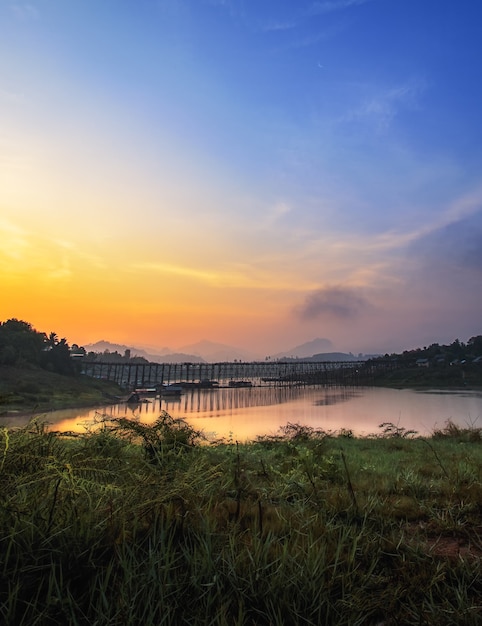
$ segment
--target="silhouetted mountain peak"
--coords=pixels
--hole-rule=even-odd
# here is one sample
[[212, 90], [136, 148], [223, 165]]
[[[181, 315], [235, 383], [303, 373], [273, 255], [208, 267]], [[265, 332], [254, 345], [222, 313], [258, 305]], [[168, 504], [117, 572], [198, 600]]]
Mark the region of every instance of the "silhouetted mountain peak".
[[168, 363], [191, 362], [205, 362], [201, 356], [190, 353], [168, 351], [170, 349], [163, 349], [162, 354], [150, 353], [142, 349], [121, 344], [116, 344], [103, 340], [95, 343], [84, 346], [87, 352], [104, 353], [106, 350], [110, 352], [117, 352], [123, 356], [128, 349], [131, 357], [140, 356], [151, 362], [164, 362]]
[[326, 352], [332, 348], [333, 346], [332, 342], [328, 339], [324, 338], [317, 338], [315, 339], [274, 355], [274, 358], [293, 357], [303, 358], [310, 357], [316, 354]]

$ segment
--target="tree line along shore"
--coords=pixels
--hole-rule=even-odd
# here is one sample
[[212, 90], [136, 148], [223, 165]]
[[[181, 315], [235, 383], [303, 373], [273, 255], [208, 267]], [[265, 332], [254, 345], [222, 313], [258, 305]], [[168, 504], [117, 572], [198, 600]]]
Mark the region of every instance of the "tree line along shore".
[[[393, 423], [381, 424], [377, 433], [359, 438], [346, 428], [334, 433], [289, 422], [276, 434], [243, 444], [229, 439], [209, 442], [186, 422], [163, 413], [149, 426], [135, 419], [99, 417], [97, 423], [82, 433], [56, 432], [38, 416], [21, 428], [0, 427], [0, 621], [8, 626], [68, 624], [110, 626], [130, 624], [276, 626], [319, 624], [393, 626], [399, 624], [476, 626], [482, 622], [482, 429], [475, 426], [463, 428], [449, 422], [426, 438]], [[54, 360], [30, 363], [23, 358], [0, 366], [0, 409], [47, 405], [53, 407], [104, 402], [117, 390], [113, 383], [55, 371]], [[407, 377], [442, 371], [414, 365], [396, 371]], [[477, 377], [477, 364], [453, 363], [447, 371], [466, 374], [472, 367]]]
[[[65, 338], [59, 338], [55, 332], [46, 333], [35, 330], [30, 323], [15, 319], [10, 319], [0, 324], [0, 415], [7, 415], [13, 411], [24, 413], [53, 410], [61, 408], [96, 406], [116, 401], [125, 391], [113, 382], [89, 378], [81, 375], [78, 359], [72, 356], [85, 354], [85, 350], [76, 344], [69, 345]], [[466, 344], [457, 340], [446, 346], [434, 344], [428, 347], [405, 351], [401, 354], [384, 355], [381, 359], [394, 361], [396, 367], [380, 371], [370, 378], [370, 384], [397, 387], [422, 388], [443, 388], [458, 389], [463, 388], [482, 389], [482, 335], [469, 338]]]

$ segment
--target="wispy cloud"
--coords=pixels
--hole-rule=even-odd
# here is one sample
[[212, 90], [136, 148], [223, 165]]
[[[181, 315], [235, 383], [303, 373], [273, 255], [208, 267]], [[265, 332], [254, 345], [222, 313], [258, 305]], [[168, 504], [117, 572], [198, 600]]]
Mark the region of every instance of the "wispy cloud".
[[178, 18], [184, 17], [189, 14], [189, 9], [188, 5], [187, 0], [157, 0], [157, 7], [165, 14], [171, 17]]
[[273, 205], [268, 211], [263, 221], [264, 227], [272, 228], [277, 222], [285, 216], [289, 214], [292, 210], [291, 206], [287, 202], [281, 201]]
[[398, 230], [390, 230], [370, 236], [354, 234], [334, 235], [311, 242], [308, 251], [310, 255], [316, 254], [317, 250], [324, 249], [328, 255], [337, 258], [348, 252], [352, 256], [369, 254], [375, 257], [380, 254], [401, 251], [410, 245], [427, 237], [438, 231], [455, 224], [468, 217], [482, 211], [482, 188], [478, 191], [462, 197], [457, 200], [444, 211], [431, 220], [413, 229], [404, 231]]
[[[394, 229], [372, 234], [362, 234], [354, 232], [324, 232], [314, 237], [305, 232], [295, 249], [289, 253], [290, 265], [286, 265], [281, 253], [279, 259], [279, 266], [284, 268], [292, 283], [292, 291], [316, 291], [312, 286], [318, 284], [341, 284], [351, 289], [393, 289], [403, 281], [408, 272], [416, 272], [423, 258], [433, 249], [432, 254], [445, 254], [450, 247], [446, 240], [450, 240], [449, 234], [459, 224], [465, 237], [467, 219], [474, 218], [477, 224], [482, 213], [482, 187], [462, 196], [431, 217], [419, 215], [420, 225], [405, 229]], [[467, 263], [473, 264], [480, 255], [475, 254], [477, 237], [473, 227], [470, 241], [464, 245], [458, 241], [458, 254], [465, 250], [467, 255]], [[434, 244], [444, 235], [442, 245]], [[314, 305], [320, 301], [315, 298]], [[299, 283], [295, 282], [298, 275]]]
[[76, 268], [82, 267], [84, 269], [90, 267], [92, 271], [98, 271], [106, 268], [106, 263], [98, 256], [89, 251], [85, 251], [76, 244], [67, 240], [62, 240], [39, 235], [19, 226], [9, 219], [0, 219], [0, 271], [11, 278], [26, 276], [30, 280], [38, 280], [48, 282], [69, 279], [73, 277]]
[[210, 283], [216, 283], [219, 279], [219, 274], [205, 270], [201, 270], [187, 266], [174, 265], [172, 264], [157, 262], [159, 263], [136, 263], [131, 265], [132, 270], [136, 270], [147, 271], [158, 274], [165, 274], [185, 277]]
[[9, 103], [13, 103], [17, 104], [22, 102], [26, 99], [22, 94], [5, 90], [0, 88], [0, 100]]
[[70, 259], [68, 255], [64, 254], [59, 260], [56, 266], [48, 270], [45, 274], [45, 278], [49, 281], [58, 281], [69, 280], [73, 274]]
[[443, 214], [440, 219], [440, 223], [436, 228], [441, 228], [466, 218], [477, 213], [482, 212], [482, 187], [480, 187], [471, 192], [464, 195], [453, 202]]
[[266, 32], [279, 31], [285, 31], [293, 29], [297, 27], [298, 23], [295, 21], [287, 21], [283, 22], [277, 21], [273, 21], [268, 23], [263, 26], [263, 30]]
[[38, 9], [34, 5], [27, 3], [17, 3], [10, 5], [11, 10], [16, 19], [23, 21], [38, 20], [40, 16]]
[[317, 2], [313, 2], [308, 12], [312, 15], [315, 15], [329, 13], [331, 12], [344, 10], [352, 7], [362, 5], [367, 3], [372, 0], [324, 0], [326, 1]]
[[457, 223], [466, 218], [477, 213], [482, 212], [482, 187], [462, 196], [454, 201], [444, 210], [433, 219], [423, 224], [418, 228], [405, 232], [390, 231], [382, 234], [375, 238], [370, 244], [375, 248], [388, 250], [402, 248], [414, 242], [422, 239], [440, 230]]
[[295, 49], [308, 48], [316, 45], [322, 41], [329, 39], [335, 36], [343, 30], [343, 26], [339, 25], [335, 25], [328, 28], [325, 28], [314, 34], [307, 35], [296, 39], [297, 40], [292, 41], [288, 48]]
[[223, 9], [227, 10], [232, 17], [236, 17], [243, 16], [245, 12], [244, 4], [242, 0], [204, 0], [205, 3], [209, 5], [222, 7]]
[[25, 250], [29, 245], [27, 232], [12, 222], [6, 219], [0, 218], [0, 258], [3, 256], [6, 262], [18, 261], [22, 256]]
[[295, 291], [305, 290], [313, 285], [313, 281], [297, 281], [293, 275], [284, 275], [280, 273], [278, 266], [272, 267], [269, 260], [258, 260], [251, 263], [232, 263], [223, 269], [215, 270], [201, 269], [188, 265], [172, 264], [160, 262], [140, 262], [132, 264], [128, 269], [132, 272], [140, 272], [144, 275], [173, 276], [205, 284], [211, 287], [268, 291], [292, 291], [295, 283]]
[[361, 86], [362, 90], [367, 90], [373, 92], [369, 95], [364, 97], [358, 107], [353, 108], [343, 115], [339, 121], [344, 122], [351, 122], [364, 119], [369, 119], [373, 121], [378, 131], [384, 131], [390, 126], [394, 119], [402, 109], [413, 109], [419, 106], [420, 97], [427, 85], [425, 81], [420, 79], [414, 79], [399, 85], [383, 89], [366, 86]]

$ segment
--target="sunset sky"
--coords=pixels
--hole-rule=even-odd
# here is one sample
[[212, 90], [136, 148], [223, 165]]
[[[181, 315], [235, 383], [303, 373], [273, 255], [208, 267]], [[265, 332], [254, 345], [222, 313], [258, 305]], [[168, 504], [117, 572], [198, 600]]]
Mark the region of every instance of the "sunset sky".
[[273, 354], [318, 337], [330, 339], [334, 351], [390, 352], [482, 334], [482, 2], [471, 0], [0, 0], [0, 321], [15, 317], [81, 345], [103, 339], [127, 345], [177, 348], [204, 339], [234, 345], [262, 355]]

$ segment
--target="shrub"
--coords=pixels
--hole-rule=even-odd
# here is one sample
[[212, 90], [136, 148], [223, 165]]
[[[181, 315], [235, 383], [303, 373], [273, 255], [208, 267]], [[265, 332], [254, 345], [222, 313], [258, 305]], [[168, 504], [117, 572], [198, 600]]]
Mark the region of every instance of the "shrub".
[[451, 420], [449, 418], [442, 429], [434, 430], [433, 435], [433, 439], [451, 439], [462, 442], [478, 442], [482, 441], [482, 429], [474, 426], [468, 426], [464, 428], [457, 425]]

